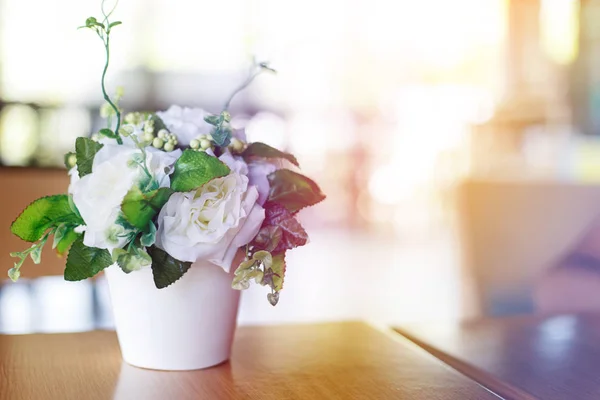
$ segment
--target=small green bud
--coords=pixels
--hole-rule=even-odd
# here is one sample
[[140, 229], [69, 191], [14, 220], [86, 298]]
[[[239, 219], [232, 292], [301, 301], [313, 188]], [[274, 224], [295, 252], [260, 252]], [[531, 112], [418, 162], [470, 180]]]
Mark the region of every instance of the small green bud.
[[164, 149], [166, 152], [170, 152], [174, 150], [174, 145], [170, 142], [169, 142], [164, 145]]
[[212, 135], [211, 134], [207, 134], [206, 136], [205, 134], [205, 138], [210, 141], [214, 140], [213, 139]]
[[123, 86], [118, 86], [116, 87], [115, 96], [119, 98], [123, 97], [124, 93], [124, 89]]
[[178, 145], [178, 140], [176, 139], [175, 138], [172, 142], [175, 146]]
[[200, 141], [196, 139], [192, 139], [190, 143], [190, 147], [193, 149], [198, 149], [200, 146]]
[[211, 147], [211, 143], [210, 141], [206, 139], [202, 139], [201, 141], [200, 139], [200, 147], [205, 150]]
[[224, 121], [229, 122], [231, 121], [231, 116], [229, 112], [227, 111], [223, 111], [221, 114], [221, 115], [224, 120]]
[[167, 137], [168, 133], [168, 131], [164, 129], [162, 129], [158, 131], [157, 137], [163, 139]]
[[160, 138], [156, 137], [158, 138], [154, 138], [152, 142], [152, 146], [159, 149], [163, 147], [164, 143], [164, 140]]
[[69, 168], [73, 168], [76, 164], [77, 160], [77, 158], [75, 154], [70, 154], [67, 158], [67, 166], [68, 164]]
[[146, 132], [143, 136], [144, 141], [148, 142], [152, 142], [155, 138], [153, 134], [151, 133]]

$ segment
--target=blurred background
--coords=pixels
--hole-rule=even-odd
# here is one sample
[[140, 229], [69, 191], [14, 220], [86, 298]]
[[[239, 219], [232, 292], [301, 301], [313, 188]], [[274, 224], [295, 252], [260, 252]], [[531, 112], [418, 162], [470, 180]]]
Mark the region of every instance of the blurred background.
[[[580, 244], [600, 214], [600, 88], [600, 0], [306, 0], [301, 2], [274, 0], [122, 0], [113, 18], [125, 22], [113, 31], [109, 88], [125, 87], [124, 110], [163, 110], [173, 103], [219, 111], [228, 95], [245, 77], [252, 58], [268, 60], [278, 75], [264, 74], [232, 104], [235, 125], [246, 128], [250, 140], [260, 140], [296, 154], [305, 173], [319, 182], [329, 199], [301, 215], [313, 243], [290, 253], [285, 289], [276, 309], [267, 304], [262, 286], [245, 291], [239, 316], [241, 324], [363, 319], [386, 323], [544, 312], [539, 286]], [[100, 76], [104, 61], [103, 46], [92, 32], [77, 29], [89, 15], [99, 15], [99, 0], [0, 0], [0, 227], [0, 260], [7, 271], [12, 265], [7, 253], [25, 246], [7, 232], [10, 222], [27, 203], [44, 194], [65, 192], [68, 181], [62, 155], [73, 148], [75, 137], [91, 134], [100, 127]], [[47, 249], [41, 266], [25, 265], [20, 283], [4, 283], [0, 290], [0, 331], [11, 333], [92, 329], [112, 325], [104, 280], [66, 284], [59, 276], [64, 262]], [[587, 255], [600, 248], [588, 240]]]

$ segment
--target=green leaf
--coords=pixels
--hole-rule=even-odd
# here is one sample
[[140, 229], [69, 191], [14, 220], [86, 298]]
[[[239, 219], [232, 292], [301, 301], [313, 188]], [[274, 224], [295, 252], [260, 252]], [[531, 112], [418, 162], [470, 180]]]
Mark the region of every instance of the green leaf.
[[126, 194], [122, 202], [121, 209], [126, 220], [137, 229], [143, 230], [147, 228], [149, 223], [153, 217], [157, 214], [173, 193], [173, 190], [169, 188], [160, 188], [144, 194], [136, 185]]
[[76, 215], [80, 222], [80, 224], [83, 224], [83, 220], [73, 200], [72, 194], [71, 196], [69, 193], [68, 198], [68, 203], [70, 208], [72, 212]]
[[152, 259], [148, 253], [142, 248], [136, 246], [132, 246], [128, 251], [121, 249], [117, 249], [113, 250], [113, 261], [116, 261], [120, 268], [126, 273], [128, 273], [142, 269], [144, 267], [149, 267], [152, 263]]
[[158, 115], [154, 114], [150, 118], [153, 124], [154, 128], [154, 132], [158, 132], [163, 129], [169, 131], [169, 130], [164, 122]]
[[92, 247], [88, 247], [83, 244], [83, 240], [80, 236], [73, 244], [69, 252], [63, 278], [68, 281], [78, 281], [92, 277], [104, 269], [112, 264], [112, 259], [110, 253], [105, 249], [100, 249]]
[[209, 155], [204, 152], [199, 152], [187, 149], [177, 161], [174, 167], [174, 171], [171, 178], [171, 188], [178, 192], [188, 192], [198, 188], [210, 181], [210, 180], [228, 175], [230, 170], [226, 165], [215, 157]]
[[152, 268], [155, 286], [160, 289], [167, 287], [178, 280], [188, 271], [191, 266], [192, 262], [183, 262], [173, 258], [166, 252], [154, 246], [148, 249], [147, 249], [152, 259]]
[[272, 281], [273, 279], [273, 288], [277, 293], [283, 289], [283, 284], [285, 272], [286, 265], [285, 260], [285, 253], [281, 253], [276, 255], [273, 255], [272, 260], [272, 264], [271, 268], [273, 273]]
[[122, 22], [120, 21], [116, 21], [111, 23], [110, 23], [108, 27], [109, 29], [122, 24]]
[[221, 122], [220, 120], [220, 116], [216, 115], [208, 115], [204, 117], [204, 121], [211, 125], [216, 126]]
[[103, 129], [101, 129], [98, 133], [109, 138], [114, 139], [118, 136], [110, 129], [106, 128]]
[[283, 152], [264, 143], [260, 142], [251, 143], [241, 155], [247, 162], [251, 157], [274, 158], [281, 158], [285, 159], [289, 161], [293, 164], [299, 167], [299, 164], [296, 158], [291, 154]]
[[151, 220], [148, 224], [148, 226], [145, 231], [140, 237], [140, 244], [145, 247], [149, 247], [153, 245], [155, 243], [156, 237], [156, 232], [157, 230], [155, 225]]
[[52, 248], [55, 249], [60, 241], [60, 239], [61, 241], [69, 229], [69, 227], [65, 224], [60, 224], [54, 233], [54, 236]]
[[268, 201], [272, 201], [277, 202], [284, 206], [289, 212], [294, 213], [306, 207], [316, 204], [325, 199], [325, 195], [321, 191], [318, 185], [313, 181], [307, 177], [287, 169], [280, 169], [268, 175], [268, 179], [270, 184], [270, 191]]
[[250, 284], [250, 280], [254, 279], [256, 283], [262, 282], [263, 277], [263, 271], [257, 268], [243, 268], [242, 265], [236, 270], [234, 278], [232, 282], [232, 288], [236, 290], [244, 290], [248, 289]]
[[43, 246], [36, 246], [29, 254], [34, 264], [40, 264], [41, 260], [42, 250], [43, 250]]
[[88, 27], [92, 27], [98, 24], [97, 19], [94, 17], [90, 17], [86, 19], [86, 26]]
[[103, 145], [92, 140], [88, 138], [82, 137], [78, 137], [76, 140], [76, 144], [75, 146], [76, 150], [77, 164], [79, 176], [82, 177], [92, 172], [92, 167], [94, 158], [96, 154], [103, 146]]
[[228, 146], [230, 144], [232, 135], [232, 130], [230, 127], [219, 124], [216, 128], [212, 130], [211, 135], [213, 140], [217, 146], [224, 147]]
[[15, 281], [16, 283], [20, 276], [20, 272], [18, 268], [14, 267], [16, 268], [13, 268], [9, 269], [8, 274], [9, 277], [14, 283]]
[[63, 255], [71, 246], [81, 235], [75, 232], [73, 227], [69, 227], [63, 236], [58, 240], [55, 233], [53, 248], [56, 248], [56, 250], [59, 255]]
[[55, 195], [38, 199], [29, 205], [17, 218], [11, 225], [11, 232], [23, 240], [30, 242], [34, 242], [40, 239], [49, 228], [58, 226], [62, 224], [81, 225], [83, 221], [71, 208], [69, 204], [69, 196], [65, 195]]

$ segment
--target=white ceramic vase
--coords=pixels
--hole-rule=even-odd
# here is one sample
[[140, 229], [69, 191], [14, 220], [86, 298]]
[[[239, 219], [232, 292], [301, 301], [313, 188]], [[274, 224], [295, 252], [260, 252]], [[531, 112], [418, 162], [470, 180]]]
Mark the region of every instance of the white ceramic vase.
[[231, 288], [232, 272], [228, 274], [221, 268], [208, 262], [196, 262], [181, 279], [164, 289], [157, 289], [154, 284], [151, 267], [125, 274], [116, 264], [105, 270], [110, 291], [115, 324], [123, 359], [131, 365], [144, 368], [162, 370], [190, 370], [211, 367], [229, 359], [235, 330], [240, 292]]

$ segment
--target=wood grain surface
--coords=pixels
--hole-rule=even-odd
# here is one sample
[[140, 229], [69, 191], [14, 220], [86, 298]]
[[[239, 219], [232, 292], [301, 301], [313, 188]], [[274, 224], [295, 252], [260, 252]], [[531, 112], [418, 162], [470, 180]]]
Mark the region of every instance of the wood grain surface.
[[75, 334], [0, 336], [0, 399], [171, 399], [278, 399], [379, 399], [474, 400], [497, 399], [498, 397], [471, 380], [448, 367], [401, 336], [382, 332], [362, 323], [335, 323], [314, 325], [294, 325], [267, 327], [243, 327], [238, 329], [231, 361], [206, 370], [186, 372], [164, 372], [139, 369], [122, 363], [115, 332], [95, 332]]
[[600, 400], [600, 314], [581, 314], [538, 317], [519, 317], [492, 319], [453, 324], [406, 326], [396, 329], [401, 334], [462, 373], [505, 398], [524, 399], [565, 400]]

